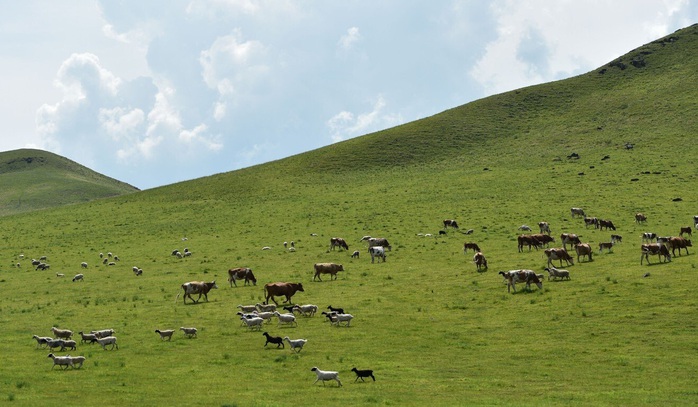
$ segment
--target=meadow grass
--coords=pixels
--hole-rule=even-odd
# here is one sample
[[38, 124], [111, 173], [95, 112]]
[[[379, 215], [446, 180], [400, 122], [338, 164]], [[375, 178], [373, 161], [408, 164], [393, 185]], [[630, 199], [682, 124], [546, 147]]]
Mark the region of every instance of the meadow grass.
[[[692, 249], [668, 263], [640, 265], [640, 234], [647, 231], [674, 236], [696, 216], [695, 118], [681, 115], [683, 104], [695, 104], [697, 90], [679, 86], [674, 77], [691, 53], [683, 51], [668, 74], [669, 47], [657, 45], [646, 58], [663, 69], [595, 73], [485, 99], [433, 117], [276, 162], [114, 198], [1, 218], [0, 298], [0, 399], [12, 405], [126, 405], [197, 404], [228, 406], [427, 405], [695, 405], [697, 373], [695, 256]], [[306, 291], [295, 295], [294, 302], [341, 306], [356, 317], [349, 328], [331, 326], [320, 316], [299, 319], [298, 328], [278, 327], [275, 320], [265, 328], [270, 334], [310, 340], [300, 354], [265, 346], [263, 334], [240, 326], [236, 306], [263, 301], [262, 284], [275, 281], [303, 282]], [[547, 263], [541, 251], [516, 251], [517, 227], [548, 220], [558, 245], [560, 232], [576, 233], [595, 248], [594, 260], [570, 265], [571, 281], [545, 281], [542, 290], [519, 287], [510, 295], [497, 271], [529, 267], [541, 273]], [[76, 353], [88, 358], [82, 370], [52, 371], [48, 351], [36, 349], [32, 335], [50, 335], [52, 325], [76, 331], [115, 328], [120, 350], [104, 351], [95, 345], [79, 345]], [[590, 215], [612, 220], [625, 240], [609, 253], [598, 254], [598, 242], [609, 241], [611, 232], [584, 227], [583, 220], [569, 216], [571, 206], [583, 207]], [[210, 301], [191, 305], [175, 300], [181, 283], [192, 280], [217, 280], [219, 288], [209, 294]], [[393, 245], [386, 262], [373, 264], [360, 238], [365, 235], [387, 237]], [[228, 287], [226, 270], [240, 266], [252, 267], [260, 283], [255, 287]], [[338, 262], [345, 266], [336, 281], [312, 282], [314, 262]], [[477, 273], [470, 254], [461, 252], [464, 241], [477, 242], [489, 260], [489, 270]], [[314, 384], [312, 366], [339, 371], [344, 386]], [[171, 342], [161, 341], [154, 329], [178, 329], [181, 325], [199, 328], [197, 339], [185, 339], [179, 331]], [[374, 369], [377, 382], [354, 383], [353, 367]], [[34, 271], [27, 259], [47, 255], [50, 271]], [[351, 249], [328, 251], [330, 237], [345, 237]], [[462, 229], [438, 235], [446, 218], [456, 218]], [[122, 259], [113, 266], [102, 265], [98, 253], [112, 252]], [[665, 97], [654, 100], [633, 97], [650, 89]], [[672, 45], [692, 44], [694, 27]], [[193, 256], [179, 260], [170, 252], [187, 247]], [[282, 241], [295, 241], [297, 252], [284, 251]], [[648, 215], [647, 224], [635, 224], [636, 211]], [[85, 273], [85, 282], [70, 282], [71, 275]], [[144, 269], [142, 277], [133, 276], [132, 266]], [[362, 250], [360, 259], [349, 258], [354, 249]], [[635, 149], [625, 150], [624, 142], [635, 142]], [[568, 161], [571, 151], [582, 158]]]

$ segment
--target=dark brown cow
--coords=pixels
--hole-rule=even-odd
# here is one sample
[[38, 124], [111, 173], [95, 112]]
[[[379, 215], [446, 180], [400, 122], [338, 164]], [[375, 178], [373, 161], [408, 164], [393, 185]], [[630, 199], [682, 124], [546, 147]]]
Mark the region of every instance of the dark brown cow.
[[[202, 295], [204, 296], [207, 302], [208, 302], [207, 294], [211, 289], [218, 288], [215, 281], [210, 282], [194, 281], [185, 283], [181, 285], [184, 295], [183, 300], [186, 305], [186, 298], [189, 297], [194, 303], [198, 303]], [[191, 294], [200, 294], [195, 301], [191, 296]], [[177, 294], [176, 301], [181, 293], [181, 292]]]
[[559, 260], [561, 268], [563, 259], [568, 265], [574, 265], [573, 258], [569, 254], [564, 248], [551, 248], [549, 249], [545, 249], [545, 253], [548, 259], [547, 263], [548, 267], [553, 266], [552, 261], [555, 260]]
[[337, 237], [332, 237], [330, 240], [330, 250], [334, 250], [334, 248], [338, 246], [348, 251], [349, 247], [345, 240], [345, 239]]
[[691, 239], [690, 241], [682, 237], [671, 237], [668, 242], [668, 246], [672, 249], [672, 256], [676, 256], [675, 252], [677, 248], [679, 251], [679, 255], [681, 255], [681, 250], [682, 248], [686, 250], [686, 254], [688, 255], [688, 247], [692, 247]]
[[554, 242], [554, 237], [551, 236], [547, 234], [539, 233], [537, 234], [532, 234], [531, 237], [532, 237], [540, 242], [541, 246], [544, 246], [549, 247], [549, 243]]
[[236, 280], [240, 280], [244, 279], [244, 285], [247, 286], [251, 280], [254, 286], [258, 282], [251, 269], [246, 267], [242, 267], [238, 268], [229, 269], [228, 272], [229, 276], [228, 280], [231, 287], [234, 285], [237, 287]]
[[593, 226], [596, 228], [598, 228], [598, 218], [594, 217], [584, 217], [585, 227], [585, 228], [589, 226]]
[[475, 252], [479, 252], [481, 251], [479, 247], [476, 243], [466, 242], [463, 248], [464, 254], [467, 253], [467, 250], [470, 249], [474, 251]]
[[482, 270], [480, 269], [484, 269], [486, 270], [488, 268], [487, 261], [483, 253], [482, 252], [478, 252], [474, 255], [473, 259], [473, 263], [474, 262], [478, 271]]
[[689, 226], [685, 227], [681, 227], [680, 230], [679, 236], [682, 237], [684, 233], [689, 234], [687, 235], [692, 236], [692, 228]]
[[537, 249], [544, 245], [539, 240], [535, 238], [531, 235], [519, 235], [517, 238], [518, 247], [518, 251], [521, 252], [523, 251], [523, 246], [527, 244], [530, 252], [532, 246]]
[[511, 292], [512, 287], [514, 292], [516, 292], [516, 288], [515, 284], [518, 282], [526, 282], [526, 288], [530, 290], [530, 284], [532, 283], [536, 284], [539, 289], [542, 289], [543, 285], [540, 279], [537, 275], [533, 270], [511, 270], [506, 272], [504, 271], [500, 271], [499, 274], [503, 276], [507, 282], [508, 292]]
[[615, 232], [616, 228], [611, 220], [599, 220], [598, 222], [598, 226], [600, 230], [604, 230], [604, 228], [614, 230]]
[[320, 277], [321, 274], [330, 274], [330, 278], [336, 280], [337, 278], [337, 272], [344, 271], [343, 266], [344, 265], [332, 263], [314, 263], [315, 274], [313, 278], [314, 282], [316, 278], [320, 281], [322, 281]]
[[592, 256], [593, 252], [591, 247], [589, 244], [583, 243], [575, 245], [575, 250], [577, 254], [578, 262], [580, 262], [580, 257], [582, 257], [587, 256], [589, 261], [593, 261]]
[[449, 226], [454, 228], [456, 229], [460, 228], [459, 227], [456, 221], [457, 220], [448, 219], [447, 220], [443, 220], [444, 229], [448, 228]]
[[613, 240], [612, 242], [603, 242], [599, 243], [599, 252], [602, 253], [604, 249], [608, 249], [606, 250], [610, 253], [611, 252], [614, 245], [614, 244]]
[[641, 259], [641, 266], [643, 263], [643, 259], [646, 259], [650, 265], [649, 255], [657, 255], [661, 259], [662, 255], [664, 257], [664, 261], [671, 261], [671, 255], [666, 245], [659, 243], [649, 243], [647, 244], [641, 244], [641, 251], [642, 252]]
[[568, 244], [570, 244], [572, 248], [573, 246], [581, 243], [581, 242], [579, 238], [576, 234], [568, 233], [562, 233], [560, 237], [563, 244], [563, 248], [566, 250], [567, 243]]
[[289, 303], [292, 296], [298, 291], [304, 292], [302, 283], [280, 282], [274, 283], [267, 283], [264, 287], [265, 299], [265, 303], [268, 303], [270, 298], [277, 306], [278, 304], [274, 298], [276, 296], [285, 296], [286, 298], [285, 302]]
[[636, 213], [635, 215], [635, 219], [636, 223], [646, 222], [647, 218], [644, 214], [640, 213]]

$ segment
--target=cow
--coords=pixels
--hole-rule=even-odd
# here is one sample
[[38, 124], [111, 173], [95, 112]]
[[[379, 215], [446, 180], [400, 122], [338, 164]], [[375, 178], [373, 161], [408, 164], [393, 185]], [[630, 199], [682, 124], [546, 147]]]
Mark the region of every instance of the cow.
[[599, 220], [598, 222], [598, 226], [600, 230], [604, 230], [604, 228], [614, 230], [615, 232], [616, 228], [615, 226], [614, 226], [612, 221], [608, 220]]
[[689, 234], [687, 235], [692, 236], [692, 230], [690, 226], [686, 226], [688, 227], [681, 227], [680, 230], [679, 236], [682, 237], [684, 233]]
[[636, 223], [639, 223], [646, 222], [647, 218], [643, 213], [636, 213], [635, 215], [635, 219]]
[[517, 238], [518, 247], [518, 251], [521, 252], [523, 251], [523, 246], [527, 244], [530, 252], [532, 246], [537, 249], [543, 246], [542, 242], [535, 238], [531, 235], [519, 235]]
[[342, 264], [328, 263], [315, 263], [314, 266], [315, 274], [313, 278], [314, 282], [316, 278], [320, 281], [322, 281], [320, 277], [321, 274], [330, 274], [330, 278], [336, 280], [337, 278], [337, 272], [344, 271]]
[[291, 303], [290, 301], [292, 296], [299, 291], [304, 293], [304, 289], [302, 283], [280, 282], [276, 282], [274, 283], [269, 283], [265, 284], [264, 288], [265, 298], [265, 304], [268, 304], [270, 298], [277, 306], [278, 304], [274, 298], [276, 296], [285, 296], [286, 298], [285, 302]]
[[369, 248], [371, 247], [375, 247], [380, 246], [378, 247], [383, 247], [389, 251], [391, 251], [391, 246], [386, 238], [369, 238], [368, 240]]
[[583, 244], [579, 244], [575, 245], [575, 250], [577, 254], [577, 258], [579, 263], [580, 261], [581, 263], [580, 258], [581, 257], [587, 256], [589, 261], [593, 261], [592, 254], [593, 256], [593, 251], [590, 245], [585, 243], [581, 243]]
[[530, 290], [530, 284], [535, 283], [540, 290], [543, 286], [540, 278], [536, 274], [533, 270], [511, 270], [506, 272], [504, 271], [500, 271], [499, 274], [503, 276], [507, 283], [507, 287], [509, 293], [512, 287], [514, 292], [516, 292], [516, 288], [515, 284], [518, 282], [522, 282], [526, 283], [526, 288]]
[[599, 228], [598, 223], [599, 222], [598, 218], [594, 217], [584, 217], [585, 227], [586, 228], [589, 226], [594, 226], [595, 228]]
[[672, 256], [676, 256], [675, 250], [678, 249], [679, 251], [679, 255], [681, 255], [681, 250], [682, 248], [686, 250], [686, 254], [688, 255], [688, 247], [692, 247], [691, 239], [690, 241], [682, 237], [671, 237], [668, 242], [668, 246], [672, 249]]
[[560, 237], [563, 244], [563, 247], [566, 251], [566, 244], [570, 244], [572, 248], [573, 246], [581, 243], [581, 242], [579, 238], [576, 234], [568, 233], [562, 233]]
[[458, 229], [459, 227], [456, 221], [457, 220], [448, 219], [447, 220], [443, 220], [444, 229], [447, 229], [449, 226], [455, 228], [453, 229]]
[[612, 241], [610, 242], [603, 242], [599, 243], [599, 253], [602, 253], [604, 249], [608, 249], [606, 250], [610, 253], [612, 250], [614, 244], [616, 244]]
[[693, 216], [694, 226], [697, 230], [698, 228], [698, 215]]
[[652, 242], [652, 241], [657, 239], [657, 237], [656, 233], [646, 232], [644, 232], [642, 236], [642, 241], [645, 242]]
[[[208, 303], [207, 293], [212, 289], [217, 289], [218, 287], [214, 281], [209, 282], [195, 281], [188, 282], [181, 285], [181, 288], [184, 293], [183, 301], [186, 305], [186, 298], [189, 297], [194, 303], [198, 303], [202, 295], [203, 295]], [[199, 294], [198, 298], [195, 300], [190, 296], [193, 294]], [[175, 302], [179, 297], [180, 293], [178, 293]]]
[[540, 231], [541, 234], [546, 233], [544, 234], [550, 235], [551, 233], [550, 226], [549, 228], [549, 223], [545, 221], [542, 221], [538, 223], [538, 224]]
[[346, 243], [345, 239], [337, 237], [332, 237], [330, 240], [330, 250], [334, 250], [334, 248], [338, 246], [338, 247], [343, 248], [348, 251], [349, 247], [347, 243]]
[[541, 233], [537, 234], [533, 234], [530, 236], [540, 242], [540, 245], [543, 246], [549, 247], [549, 243], [554, 242], [554, 238], [551, 236], [546, 234]]
[[664, 261], [671, 261], [671, 255], [668, 249], [665, 245], [658, 243], [650, 243], [646, 244], [641, 244], [641, 251], [642, 252], [641, 259], [641, 266], [643, 263], [643, 259], [646, 259], [650, 265], [649, 255], [657, 255], [661, 259], [662, 255], [664, 257]]
[[585, 217], [585, 213], [583, 209], [581, 208], [573, 208], [575, 207], [571, 208], [571, 217], [574, 218], [575, 216], [584, 217]]
[[384, 263], [386, 260], [386, 256], [384, 247], [380, 246], [371, 246], [373, 247], [369, 247], [369, 252], [371, 256], [372, 262], [373, 263], [374, 263], [375, 256], [376, 257], [382, 258]]
[[616, 243], [622, 243], [622, 236], [620, 235], [612, 234], [611, 237], [611, 242], [615, 244]]
[[552, 261], [555, 260], [559, 260], [561, 267], [563, 259], [568, 265], [574, 265], [573, 258], [569, 254], [564, 248], [551, 248], [549, 249], [545, 249], [544, 253], [547, 257], [547, 263], [548, 267], [553, 266]]
[[468, 249], [472, 249], [475, 252], [479, 252], [481, 251], [479, 247], [476, 243], [469, 242], [465, 242], [463, 248], [464, 254], [466, 254]]
[[473, 262], [474, 262], [478, 271], [482, 269], [487, 270], [488, 266], [487, 261], [483, 253], [478, 251], [474, 256], [473, 258]]
[[256, 286], [257, 280], [254, 275], [251, 269], [246, 267], [242, 267], [238, 268], [229, 269], [228, 272], [229, 276], [228, 280], [231, 287], [234, 285], [237, 287], [236, 280], [240, 280], [244, 279], [244, 285], [247, 286], [250, 281]]

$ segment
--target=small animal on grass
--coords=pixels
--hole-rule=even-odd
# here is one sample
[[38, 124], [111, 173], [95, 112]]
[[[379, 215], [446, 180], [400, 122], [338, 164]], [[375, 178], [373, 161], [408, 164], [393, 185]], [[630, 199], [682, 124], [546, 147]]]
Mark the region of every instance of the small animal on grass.
[[322, 381], [324, 387], [325, 381], [334, 380], [337, 382], [339, 387], [343, 385], [338, 377], [338, 372], [334, 371], [324, 371], [316, 367], [312, 367], [310, 371], [316, 372], [317, 378], [313, 384], [317, 383], [317, 381]]
[[359, 370], [355, 367], [351, 369], [357, 376], [355, 382], [359, 379], [363, 380], [361, 382], [365, 381], [364, 378], [371, 377], [375, 382], [375, 378], [373, 374], [373, 370], [368, 369], [364, 370]]
[[269, 343], [276, 344], [278, 349], [280, 347], [284, 348], [283, 338], [279, 337], [275, 337], [270, 335], [266, 332], [262, 333], [264, 334], [262, 335], [266, 337], [265, 348]]
[[197, 336], [197, 332], [198, 332], [197, 328], [193, 327], [180, 327], [180, 330], [183, 331], [185, 336], [189, 338], [192, 338]]
[[162, 330], [156, 329], [155, 332], [159, 334], [161, 338], [161, 340], [165, 340], [166, 338], [169, 342], [170, 341], [174, 332], [175, 331], [171, 329], [167, 330]]
[[307, 339], [295, 339], [293, 340], [286, 336], [283, 339], [287, 341], [289, 344], [292, 351], [299, 352], [303, 349], [303, 346], [307, 343]]

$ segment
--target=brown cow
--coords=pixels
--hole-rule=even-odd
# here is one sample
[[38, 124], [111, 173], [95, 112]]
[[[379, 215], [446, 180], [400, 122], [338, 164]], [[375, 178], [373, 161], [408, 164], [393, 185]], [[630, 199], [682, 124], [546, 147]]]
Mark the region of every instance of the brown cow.
[[[198, 303], [202, 295], [204, 296], [207, 302], [208, 302], [207, 294], [211, 289], [218, 288], [215, 281], [210, 282], [194, 281], [185, 283], [181, 285], [184, 295], [183, 300], [186, 305], [186, 298], [189, 297], [194, 303]], [[191, 294], [199, 294], [198, 298], [195, 301], [191, 296]], [[177, 294], [176, 301], [181, 293], [181, 292]]]
[[530, 284], [535, 283], [539, 289], [542, 289], [543, 285], [540, 279], [536, 273], [532, 270], [511, 270], [506, 272], [504, 271], [500, 271], [499, 274], [503, 276], [507, 283], [508, 292], [511, 292], [511, 287], [516, 293], [516, 288], [515, 284], [518, 282], [526, 282], [526, 288], [530, 290]]
[[466, 242], [465, 241], [463, 249], [465, 255], [466, 252], [467, 254], [467, 250], [470, 249], [476, 252], [480, 252], [481, 251], [479, 247], [476, 243], [472, 243]]
[[684, 233], [689, 234], [687, 235], [692, 236], [692, 228], [689, 226], [685, 227], [681, 227], [680, 230], [679, 236], [682, 237]]
[[303, 288], [302, 283], [277, 282], [275, 283], [268, 283], [264, 286], [265, 300], [265, 304], [271, 299], [277, 306], [278, 304], [274, 298], [276, 296], [285, 296], [286, 298], [285, 302], [289, 303], [292, 296], [298, 291], [304, 292]]
[[606, 250], [610, 253], [611, 252], [614, 245], [614, 244], [613, 240], [612, 242], [603, 242], [599, 243], [599, 252], [602, 253], [604, 249], [608, 249]]
[[562, 233], [560, 237], [563, 244], [563, 247], [566, 251], [566, 245], [569, 244], [573, 247], [577, 244], [580, 244], [581, 242], [579, 238], [576, 234], [568, 233]]
[[454, 228], [456, 229], [460, 228], [459, 227], [457, 223], [456, 220], [450, 219], [448, 219], [443, 221], [444, 229], [448, 228], [449, 226]]
[[328, 263], [314, 263], [315, 274], [313, 278], [314, 282], [316, 278], [320, 281], [322, 281], [320, 277], [321, 274], [330, 274], [331, 280], [333, 276], [335, 281], [337, 278], [337, 272], [344, 271], [342, 264]]
[[485, 270], [488, 268], [487, 261], [483, 253], [482, 252], [478, 252], [473, 256], [473, 261], [476, 265], [477, 270], [479, 271], [484, 268]]
[[552, 266], [552, 260], [559, 260], [561, 267], [563, 259], [569, 265], [574, 265], [573, 258], [569, 254], [564, 248], [551, 248], [544, 251], [546, 255], [548, 260], [547, 264], [549, 267]]
[[531, 237], [539, 241], [541, 246], [544, 246], [549, 247], [549, 243], [554, 242], [554, 238], [551, 236], [547, 234], [540, 233], [538, 234], [532, 234]]
[[523, 251], [523, 246], [527, 244], [530, 252], [532, 246], [537, 249], [544, 245], [539, 240], [535, 238], [531, 235], [519, 235], [517, 238], [518, 247], [518, 251], [521, 252]]
[[250, 281], [256, 286], [257, 281], [251, 269], [246, 267], [242, 267], [238, 268], [229, 269], [228, 272], [229, 276], [228, 280], [231, 287], [234, 285], [237, 287], [236, 280], [240, 280], [244, 279], [244, 285], [247, 286]]
[[334, 248], [338, 246], [348, 251], [349, 247], [345, 240], [345, 239], [337, 237], [332, 237], [330, 240], [330, 250], [334, 250]]
[[635, 219], [636, 223], [646, 222], [647, 218], [644, 214], [640, 213], [636, 213], [635, 215]]
[[594, 217], [584, 217], [585, 227], [585, 228], [589, 226], [593, 226], [596, 228], [598, 228], [598, 218]]
[[587, 256], [589, 261], [593, 261], [592, 256], [593, 252], [591, 247], [589, 244], [584, 243], [575, 245], [575, 250], [577, 254], [578, 260], [579, 263], [580, 261], [580, 257], [582, 257]]
[[692, 247], [691, 239], [690, 241], [682, 237], [671, 237], [668, 242], [668, 246], [672, 249], [672, 256], [676, 256], [675, 252], [677, 248], [679, 251], [679, 255], [681, 255], [681, 250], [682, 248], [686, 250], [686, 254], [688, 254], [688, 247]]
[[611, 220], [599, 220], [598, 222], [598, 226], [600, 230], [604, 230], [604, 228], [614, 230], [615, 232], [616, 228]]
[[666, 245], [659, 243], [650, 243], [646, 244], [641, 244], [641, 251], [642, 252], [641, 259], [641, 266], [643, 263], [643, 259], [646, 259], [650, 265], [649, 259], [649, 255], [657, 255], [661, 259], [662, 255], [664, 257], [664, 261], [671, 261], [671, 255]]

